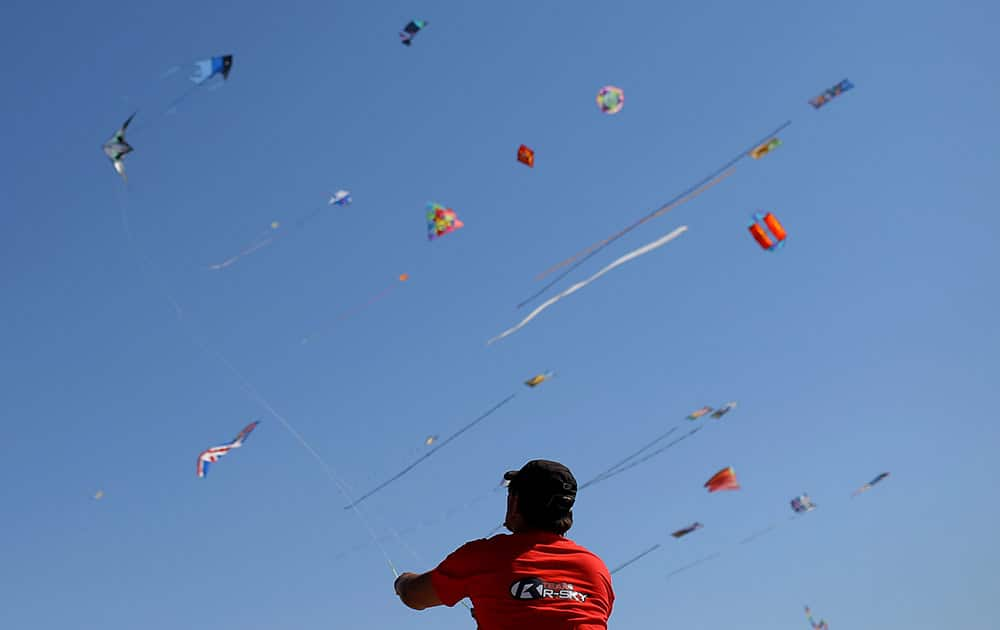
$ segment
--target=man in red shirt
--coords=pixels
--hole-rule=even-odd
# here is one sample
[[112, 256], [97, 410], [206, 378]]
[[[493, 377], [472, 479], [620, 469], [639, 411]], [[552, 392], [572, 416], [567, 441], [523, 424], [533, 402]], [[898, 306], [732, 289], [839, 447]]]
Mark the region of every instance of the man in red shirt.
[[570, 470], [558, 462], [532, 459], [519, 470], [505, 473], [504, 479], [509, 482], [505, 526], [512, 532], [470, 542], [453, 552], [436, 568], [423, 574], [403, 573], [395, 580], [394, 589], [405, 605], [418, 610], [440, 605], [453, 606], [466, 596], [474, 602], [473, 614], [481, 630], [606, 630], [614, 599], [610, 573], [600, 557], [562, 536], [572, 525], [577, 483]]

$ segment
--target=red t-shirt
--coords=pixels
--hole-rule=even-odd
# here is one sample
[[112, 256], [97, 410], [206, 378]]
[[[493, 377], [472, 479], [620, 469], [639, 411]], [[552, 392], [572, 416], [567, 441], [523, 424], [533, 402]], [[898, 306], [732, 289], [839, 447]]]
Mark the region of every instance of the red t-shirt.
[[467, 543], [451, 554], [431, 573], [432, 583], [438, 596], [445, 605], [452, 606], [466, 596], [473, 601], [476, 619], [480, 630], [606, 630], [614, 599], [610, 573], [599, 557], [565, 537], [548, 532], [532, 532], [496, 536]]

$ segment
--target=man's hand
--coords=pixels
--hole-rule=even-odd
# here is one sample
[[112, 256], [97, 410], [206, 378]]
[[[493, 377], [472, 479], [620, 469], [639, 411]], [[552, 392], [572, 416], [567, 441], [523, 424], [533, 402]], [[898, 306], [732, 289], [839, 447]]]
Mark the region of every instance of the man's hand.
[[431, 579], [431, 573], [418, 574], [406, 572], [398, 576], [394, 582], [394, 590], [406, 606], [418, 610], [422, 610], [429, 607], [443, 605], [434, 588]]

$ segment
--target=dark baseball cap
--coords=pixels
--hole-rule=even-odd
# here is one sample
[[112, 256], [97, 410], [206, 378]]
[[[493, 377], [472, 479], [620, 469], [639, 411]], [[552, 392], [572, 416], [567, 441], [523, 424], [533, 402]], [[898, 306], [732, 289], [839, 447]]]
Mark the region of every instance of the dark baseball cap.
[[556, 498], [564, 499], [554, 503], [569, 508], [573, 506], [577, 492], [577, 482], [570, 470], [562, 464], [554, 461], [546, 460], [533, 460], [528, 462], [519, 471], [509, 471], [504, 474], [504, 479], [509, 482], [509, 489], [519, 495], [545, 505], [552, 505]]

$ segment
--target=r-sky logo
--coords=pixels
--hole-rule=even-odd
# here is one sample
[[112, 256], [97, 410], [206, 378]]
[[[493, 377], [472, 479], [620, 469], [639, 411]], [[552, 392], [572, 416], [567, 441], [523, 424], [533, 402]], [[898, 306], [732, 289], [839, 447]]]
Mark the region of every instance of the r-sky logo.
[[546, 582], [536, 577], [530, 577], [517, 580], [511, 584], [510, 591], [513, 598], [523, 600], [552, 599], [571, 600], [583, 603], [588, 596], [575, 590], [572, 584], [560, 582]]

